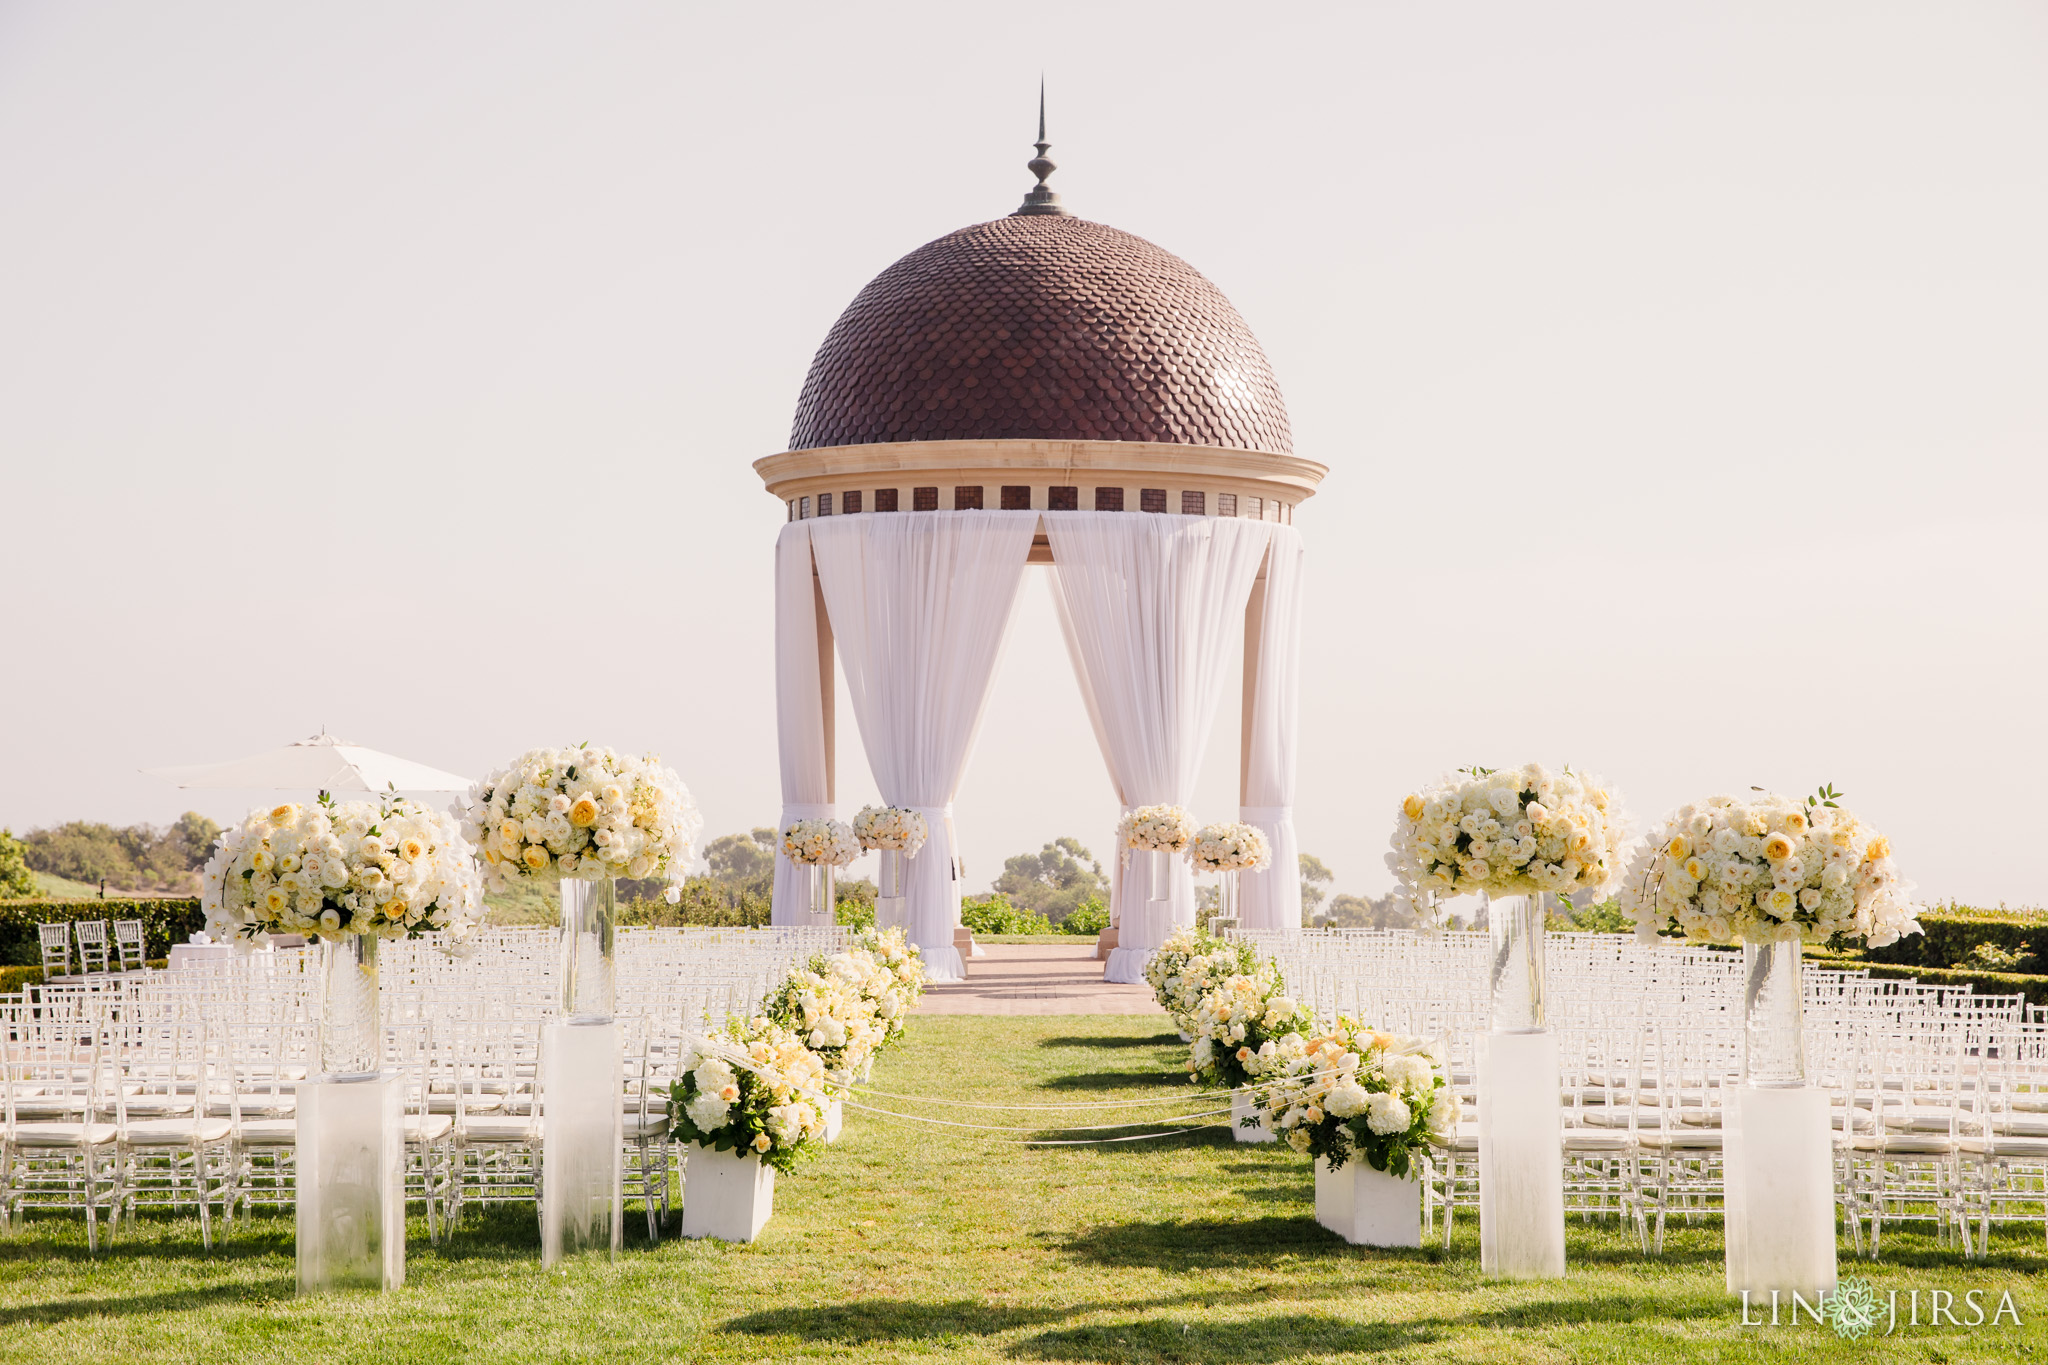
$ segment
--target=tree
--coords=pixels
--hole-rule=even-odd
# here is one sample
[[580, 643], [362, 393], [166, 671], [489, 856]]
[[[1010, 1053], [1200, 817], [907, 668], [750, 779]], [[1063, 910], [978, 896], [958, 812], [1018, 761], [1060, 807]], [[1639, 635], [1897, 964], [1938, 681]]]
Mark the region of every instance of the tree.
[[135, 842], [130, 831], [119, 830], [102, 822], [72, 821], [55, 827], [31, 829], [24, 838], [26, 860], [34, 870], [80, 882], [93, 883], [105, 880], [119, 886], [131, 885], [136, 879], [137, 869], [128, 847]]
[[1364, 927], [1386, 929], [1420, 927], [1413, 913], [1403, 901], [1389, 893], [1376, 899], [1340, 893], [1332, 897], [1326, 914], [1331, 923], [1344, 927]]
[[197, 811], [186, 811], [165, 831], [162, 842], [181, 871], [198, 871], [204, 868], [221, 833], [221, 827], [215, 822]]
[[778, 839], [777, 831], [767, 827], [757, 827], [748, 833], [726, 835], [712, 841], [705, 847], [705, 854], [712, 876], [718, 880], [732, 882], [749, 882], [772, 872]]
[[1088, 898], [1106, 893], [1101, 864], [1076, 839], [1064, 836], [1046, 844], [1037, 854], [1025, 853], [1008, 858], [992, 889], [1009, 903], [1059, 924]]
[[37, 896], [39, 888], [34, 872], [27, 862], [23, 843], [15, 838], [9, 829], [0, 828], [0, 898], [23, 898]]
[[1333, 881], [1334, 873], [1315, 856], [1304, 852], [1298, 855], [1301, 884], [1302, 911], [1305, 923], [1327, 895], [1321, 884]]

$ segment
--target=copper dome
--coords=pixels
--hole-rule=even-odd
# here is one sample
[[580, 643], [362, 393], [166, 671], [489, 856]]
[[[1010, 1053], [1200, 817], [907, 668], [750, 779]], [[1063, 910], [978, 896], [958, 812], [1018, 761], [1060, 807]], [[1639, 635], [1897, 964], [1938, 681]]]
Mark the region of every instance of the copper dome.
[[1140, 238], [1098, 223], [1048, 213], [1013, 215], [959, 230], [909, 253], [870, 282], [837, 321], [814, 357], [795, 415], [792, 450], [908, 441], [1031, 439], [1152, 442], [1293, 453], [1285, 405], [1261, 347], [1229, 300], [1186, 262]]

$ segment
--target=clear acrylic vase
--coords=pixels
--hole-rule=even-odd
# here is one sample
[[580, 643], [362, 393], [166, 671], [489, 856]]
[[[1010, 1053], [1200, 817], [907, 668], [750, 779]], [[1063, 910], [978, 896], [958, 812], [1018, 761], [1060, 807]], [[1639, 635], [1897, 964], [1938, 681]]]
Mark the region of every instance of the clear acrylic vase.
[[1491, 939], [1490, 983], [1493, 1031], [1499, 1033], [1529, 1033], [1545, 1031], [1546, 931], [1549, 894], [1540, 892], [1488, 901], [1486, 908]]
[[560, 974], [562, 987], [561, 1014], [565, 1019], [593, 1021], [608, 1020], [614, 1015], [616, 993], [616, 885], [612, 879], [583, 880], [564, 877], [560, 882], [562, 909]]
[[1218, 874], [1217, 895], [1214, 914], [1210, 922], [1212, 931], [1220, 927], [1226, 929], [1239, 927], [1240, 884], [1240, 870], [1225, 870]]
[[895, 898], [904, 895], [904, 872], [905, 856], [901, 850], [883, 849], [879, 851], [878, 896], [884, 898]]
[[1794, 940], [1764, 944], [1744, 943], [1744, 992], [1743, 1081], [1752, 1087], [1789, 1090], [1803, 1086], [1807, 1079], [1803, 1032], [1803, 1001], [1801, 979], [1802, 942]]
[[835, 895], [835, 866], [820, 862], [811, 868], [809, 913], [814, 922], [828, 924], [833, 922], [836, 916]]
[[341, 934], [323, 938], [320, 949], [321, 1005], [318, 1030], [319, 1074], [337, 1078], [371, 1077], [380, 1071], [382, 1051], [381, 1007], [377, 962], [378, 938], [369, 935]]

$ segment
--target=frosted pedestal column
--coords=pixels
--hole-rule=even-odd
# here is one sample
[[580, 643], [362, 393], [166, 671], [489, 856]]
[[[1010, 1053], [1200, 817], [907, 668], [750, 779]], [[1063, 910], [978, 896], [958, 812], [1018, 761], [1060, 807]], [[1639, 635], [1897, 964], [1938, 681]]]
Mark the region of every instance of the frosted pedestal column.
[[1490, 901], [1492, 1031], [1478, 1040], [1479, 1164], [1482, 1273], [1514, 1279], [1562, 1278], [1565, 1268], [1559, 1053], [1556, 1037], [1546, 1030], [1544, 938], [1548, 895], [1540, 894]]
[[1743, 1084], [1732, 1088], [1724, 1103], [1724, 1237], [1727, 1291], [1748, 1294], [1752, 1303], [1767, 1302], [1773, 1290], [1787, 1303], [1795, 1291], [1809, 1304], [1834, 1288], [1837, 1275], [1832, 1134], [1828, 1091], [1806, 1085], [1800, 942], [1745, 946]]
[[906, 918], [904, 854], [901, 850], [879, 850], [878, 891], [876, 905], [876, 920], [878, 928], [904, 927]]
[[544, 1269], [581, 1252], [598, 1251], [614, 1257], [622, 1244], [622, 1041], [619, 1026], [609, 1020], [578, 1020], [544, 1026], [541, 1085], [544, 1123], [542, 1150], [542, 1261]]
[[1326, 1157], [1315, 1161], [1315, 1214], [1317, 1223], [1355, 1245], [1411, 1249], [1421, 1245], [1420, 1182], [1399, 1178], [1372, 1168], [1355, 1154], [1339, 1170], [1331, 1171]]
[[338, 1079], [323, 1077], [301, 1082], [296, 1091], [296, 1244], [299, 1293], [353, 1287], [392, 1290], [403, 1286], [405, 1273], [404, 1154], [400, 1081], [395, 1077], [369, 1075]]
[[682, 1236], [745, 1243], [754, 1241], [771, 1214], [776, 1170], [752, 1156], [743, 1157], [694, 1144], [689, 1149], [684, 1174]]
[[[1232, 1091], [1230, 1120], [1235, 1141], [1246, 1143], [1268, 1143], [1277, 1141], [1277, 1135], [1268, 1127], [1262, 1112], [1253, 1104], [1250, 1092], [1244, 1088]], [[1257, 1126], [1244, 1126], [1242, 1120], [1256, 1116], [1258, 1120]]]
[[823, 1140], [828, 1144], [836, 1141], [843, 1131], [844, 1113], [842, 1100], [832, 1099], [826, 1102], [824, 1117]]

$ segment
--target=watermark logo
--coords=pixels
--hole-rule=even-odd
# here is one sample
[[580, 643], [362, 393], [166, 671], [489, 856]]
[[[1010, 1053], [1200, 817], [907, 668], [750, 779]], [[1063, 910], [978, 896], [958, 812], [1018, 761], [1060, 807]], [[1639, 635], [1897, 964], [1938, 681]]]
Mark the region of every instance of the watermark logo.
[[1875, 1328], [1884, 1314], [1885, 1304], [1873, 1286], [1860, 1277], [1850, 1277], [1839, 1282], [1835, 1292], [1826, 1297], [1826, 1320], [1840, 1337], [1850, 1340], [1859, 1339]]
[[1767, 1302], [1742, 1291], [1741, 1327], [1799, 1326], [1803, 1317], [1811, 1326], [1829, 1326], [1842, 1338], [1854, 1341], [1872, 1333], [1888, 1337], [1903, 1328], [1940, 1327], [1967, 1329], [2024, 1326], [2012, 1292], [1972, 1289], [1959, 1292], [1942, 1289], [1879, 1290], [1865, 1279], [1853, 1276], [1840, 1280], [1834, 1290], [1809, 1299], [1799, 1291], [1770, 1291]]

